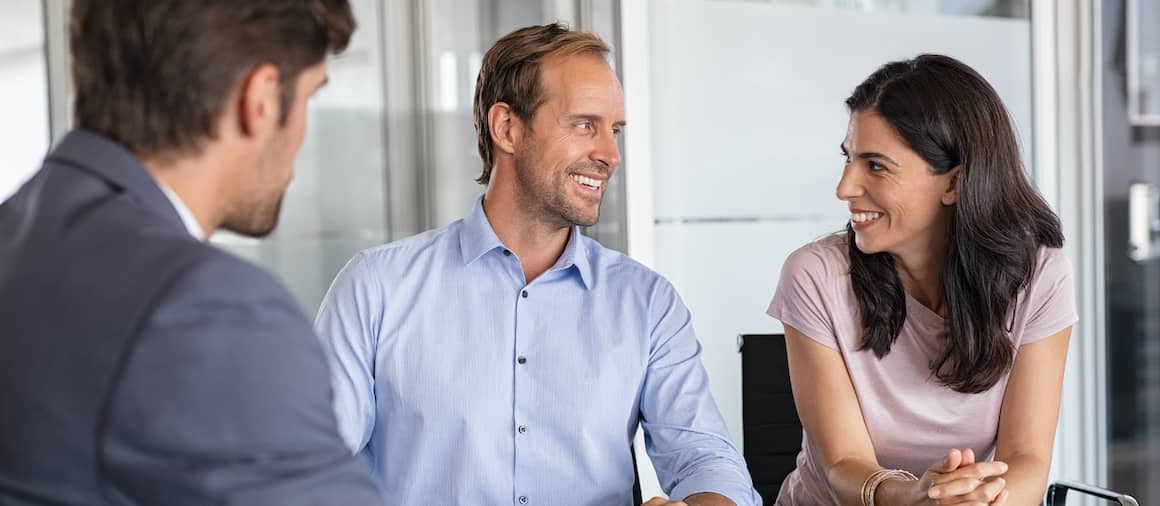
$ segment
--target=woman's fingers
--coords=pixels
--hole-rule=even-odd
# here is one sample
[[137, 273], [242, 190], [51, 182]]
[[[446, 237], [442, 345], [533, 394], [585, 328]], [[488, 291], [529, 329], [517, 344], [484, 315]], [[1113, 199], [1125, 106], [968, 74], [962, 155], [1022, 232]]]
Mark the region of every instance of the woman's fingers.
[[998, 497], [991, 503], [991, 506], [1005, 506], [1009, 495], [1008, 491], [1005, 489], [1000, 492]]
[[947, 473], [959, 468], [962, 462], [962, 452], [957, 449], [953, 448], [947, 451], [947, 455], [945, 458], [931, 466], [929, 470], [939, 473]]
[[972, 449], [968, 448], [962, 450], [962, 461], [959, 467], [970, 465], [976, 463], [976, 457]]
[[939, 504], [957, 504], [959, 497], [974, 491], [982, 482], [975, 478], [964, 478], [942, 483], [931, 487], [928, 491], [928, 497], [941, 500]]
[[979, 502], [983, 504], [989, 504], [996, 500], [1005, 490], [1006, 481], [1002, 478], [995, 478], [987, 480], [981, 480], [973, 478], [965, 478], [941, 484], [931, 488], [927, 495], [933, 499], [938, 499], [938, 504], [944, 505]]
[[947, 473], [943, 473], [933, 479], [933, 485], [936, 485], [965, 478], [973, 478], [977, 480], [983, 480], [993, 477], [1000, 476], [1007, 472], [1008, 468], [1006, 462], [996, 461], [989, 462], [980, 462], [966, 466], [961, 467], [953, 471]]

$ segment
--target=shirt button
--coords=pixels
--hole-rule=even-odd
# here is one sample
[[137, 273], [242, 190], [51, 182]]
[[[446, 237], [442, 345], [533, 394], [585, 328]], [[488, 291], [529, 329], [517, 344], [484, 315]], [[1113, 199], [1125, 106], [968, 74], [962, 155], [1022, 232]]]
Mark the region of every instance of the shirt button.
[[517, 362], [520, 364], [525, 364], [527, 361], [526, 357], [522, 356], [520, 356], [517, 358]]
[[529, 500], [527, 496], [520, 496], [518, 499], [519, 503], [522, 504], [528, 504]]
[[528, 298], [528, 292], [527, 290], [523, 290], [521, 294], [522, 297], [524, 298]]
[[503, 252], [504, 256], [511, 256], [511, 254], [512, 254], [510, 250], [504, 249]]
[[518, 431], [520, 434], [524, 434], [526, 433], [528, 429], [527, 426], [523, 425], [522, 425], [518, 427]]

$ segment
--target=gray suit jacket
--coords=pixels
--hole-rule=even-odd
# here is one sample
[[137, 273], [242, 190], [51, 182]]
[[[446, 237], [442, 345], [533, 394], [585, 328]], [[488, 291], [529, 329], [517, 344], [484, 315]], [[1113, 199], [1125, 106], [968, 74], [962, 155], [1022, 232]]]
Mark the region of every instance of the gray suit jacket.
[[53, 150], [34, 179], [0, 207], [0, 505], [62, 504], [207, 505], [384, 505], [363, 464], [355, 460], [339, 437], [332, 408], [329, 374], [321, 345], [290, 295], [267, 272], [190, 237], [169, 201], [134, 156], [119, 145], [91, 132], [73, 131]]

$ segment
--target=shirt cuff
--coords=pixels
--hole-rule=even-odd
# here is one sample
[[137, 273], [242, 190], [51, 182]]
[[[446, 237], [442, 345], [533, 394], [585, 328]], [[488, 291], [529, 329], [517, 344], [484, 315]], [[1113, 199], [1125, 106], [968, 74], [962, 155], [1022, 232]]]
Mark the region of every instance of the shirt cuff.
[[669, 495], [673, 500], [682, 500], [693, 494], [707, 492], [722, 495], [733, 501], [738, 506], [762, 506], [761, 498], [746, 477], [739, 477], [735, 470], [715, 469], [711, 470], [703, 470], [694, 475], [682, 480], [674, 486]]

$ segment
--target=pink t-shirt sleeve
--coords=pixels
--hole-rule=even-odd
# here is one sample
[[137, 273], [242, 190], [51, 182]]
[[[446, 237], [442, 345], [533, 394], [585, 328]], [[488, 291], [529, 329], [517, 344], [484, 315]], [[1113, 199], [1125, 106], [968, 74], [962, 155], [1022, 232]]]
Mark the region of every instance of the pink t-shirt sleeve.
[[770, 316], [799, 331], [814, 340], [830, 348], [839, 349], [833, 320], [828, 307], [832, 298], [833, 284], [832, 277], [832, 252], [812, 242], [793, 252], [783, 264], [777, 287], [767, 312]]
[[1019, 346], [1036, 342], [1051, 336], [1072, 325], [1078, 320], [1072, 274], [1072, 264], [1059, 248], [1042, 248], [1040, 253], [1037, 271], [1025, 291], [1026, 297], [1020, 304], [1027, 304], [1026, 321], [1018, 344]]

